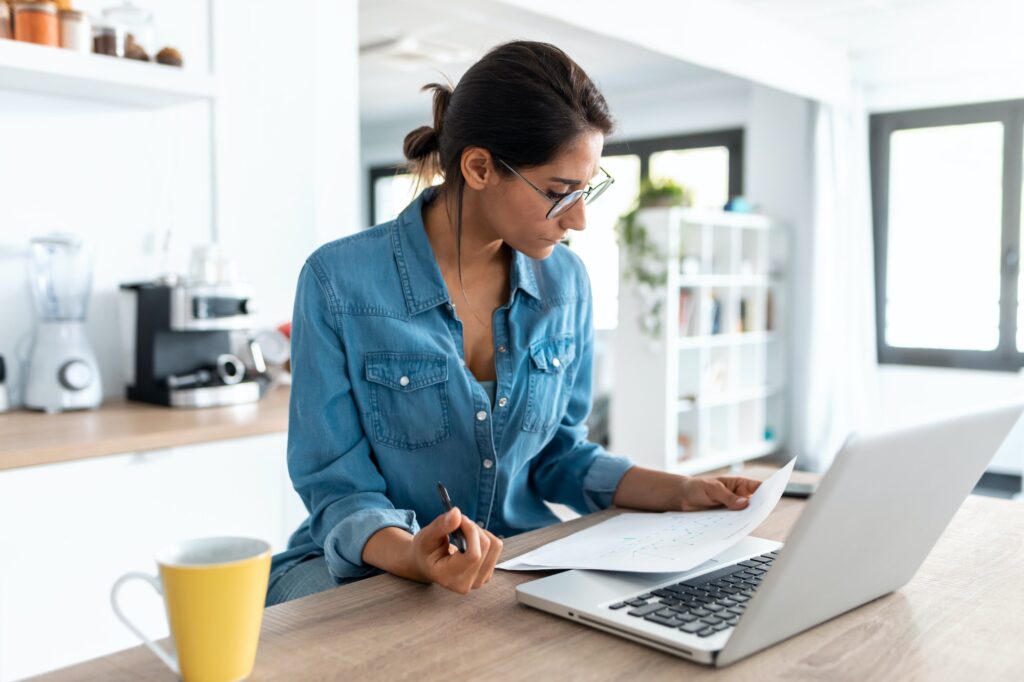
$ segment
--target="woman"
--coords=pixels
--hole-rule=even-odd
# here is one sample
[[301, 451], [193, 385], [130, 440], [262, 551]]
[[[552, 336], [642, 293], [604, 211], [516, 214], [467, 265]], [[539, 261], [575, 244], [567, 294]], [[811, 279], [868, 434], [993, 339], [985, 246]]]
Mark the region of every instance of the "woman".
[[[412, 171], [425, 181], [440, 173], [444, 184], [424, 190], [395, 220], [322, 247], [309, 258], [299, 278], [294, 314], [288, 462], [291, 478], [311, 514], [274, 562], [267, 604], [278, 603], [383, 571], [464, 593], [488, 583], [500, 554], [504, 537], [557, 522], [544, 501], [563, 503], [584, 514], [613, 505], [650, 510], [742, 509], [758, 482], [736, 477], [690, 478], [642, 468], [587, 441], [585, 421], [591, 406], [593, 347], [592, 302], [588, 276], [578, 258], [559, 241], [586, 226], [584, 204], [595, 199], [613, 181], [599, 166], [604, 141], [614, 128], [605, 100], [580, 67], [555, 46], [533, 42], [512, 42], [495, 48], [468, 70], [455, 89], [432, 83], [434, 127], [421, 127], [406, 136], [404, 149]], [[436, 482], [444, 482], [456, 507], [445, 514]], [[458, 528], [465, 537], [466, 552], [457, 551], [448, 538]]]

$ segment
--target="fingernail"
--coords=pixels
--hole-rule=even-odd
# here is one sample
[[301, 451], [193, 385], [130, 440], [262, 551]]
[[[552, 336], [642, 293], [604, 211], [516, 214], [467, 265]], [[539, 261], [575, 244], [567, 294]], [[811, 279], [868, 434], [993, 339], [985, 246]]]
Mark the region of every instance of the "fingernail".
[[741, 497], [736, 500], [737, 505], [738, 504], [743, 504], [747, 502], [747, 498], [743, 497]]

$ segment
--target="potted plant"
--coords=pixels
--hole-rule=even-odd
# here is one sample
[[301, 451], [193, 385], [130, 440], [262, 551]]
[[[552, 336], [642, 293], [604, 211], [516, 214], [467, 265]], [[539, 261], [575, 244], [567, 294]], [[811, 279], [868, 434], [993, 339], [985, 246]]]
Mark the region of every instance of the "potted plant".
[[634, 207], [620, 218], [617, 224], [617, 235], [625, 265], [623, 272], [624, 281], [633, 282], [644, 303], [638, 316], [641, 329], [656, 340], [661, 334], [661, 310], [662, 302], [659, 289], [667, 282], [667, 256], [661, 247], [649, 239], [646, 228], [637, 221], [638, 212], [645, 208], [679, 206], [688, 207], [692, 205], [692, 191], [670, 180], [654, 181], [644, 178]]

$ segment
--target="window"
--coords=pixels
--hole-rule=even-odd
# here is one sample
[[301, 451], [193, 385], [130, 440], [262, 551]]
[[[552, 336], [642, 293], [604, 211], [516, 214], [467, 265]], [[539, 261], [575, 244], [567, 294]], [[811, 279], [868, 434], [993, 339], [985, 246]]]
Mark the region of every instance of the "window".
[[[615, 228], [619, 217], [633, 207], [643, 177], [659, 180], [670, 179], [692, 190], [696, 207], [721, 208], [729, 198], [742, 193], [742, 129], [709, 133], [614, 143], [605, 146], [601, 164], [616, 180], [597, 201], [587, 207], [587, 230], [570, 234], [569, 245], [582, 259], [591, 277], [594, 305], [594, 325], [597, 330], [616, 329], [618, 318], [619, 255]], [[396, 166], [370, 169], [370, 212], [374, 225], [393, 218], [413, 199], [413, 185], [408, 175], [402, 174]]]
[[924, 365], [1015, 371], [1024, 365], [1024, 332], [1018, 329], [1018, 302], [1022, 299], [1017, 263], [1021, 234], [1020, 208], [1024, 128], [1024, 102], [1012, 102], [873, 115], [871, 121], [871, 157], [875, 231], [876, 297], [879, 360], [884, 363]]

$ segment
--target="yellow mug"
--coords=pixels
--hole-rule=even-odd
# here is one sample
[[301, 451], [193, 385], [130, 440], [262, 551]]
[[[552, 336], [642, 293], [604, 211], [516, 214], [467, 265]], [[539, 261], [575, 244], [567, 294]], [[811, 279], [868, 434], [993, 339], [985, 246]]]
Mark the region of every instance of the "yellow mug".
[[[119, 578], [112, 587], [111, 602], [116, 616], [177, 675], [187, 682], [230, 682], [248, 677], [253, 669], [258, 642], [271, 564], [271, 546], [262, 540], [237, 537], [219, 537], [190, 540], [167, 547], [158, 554], [159, 578], [143, 573], [131, 572]], [[150, 584], [164, 599], [174, 651], [168, 652], [144, 635], [123, 613], [118, 604], [118, 593], [123, 584], [135, 578]]]

